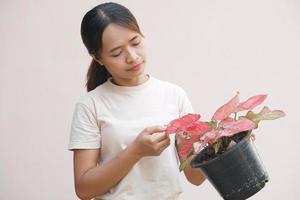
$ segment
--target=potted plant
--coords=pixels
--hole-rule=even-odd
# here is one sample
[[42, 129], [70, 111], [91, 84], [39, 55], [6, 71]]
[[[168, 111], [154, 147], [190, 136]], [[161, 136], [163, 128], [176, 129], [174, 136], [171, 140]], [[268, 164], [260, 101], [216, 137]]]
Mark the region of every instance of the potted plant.
[[269, 179], [268, 174], [259, 156], [252, 139], [250, 138], [254, 138], [253, 130], [257, 128], [260, 121], [265, 120], [273, 120], [285, 116], [284, 112], [280, 110], [272, 110], [265, 106], [260, 111], [256, 113], [251, 110], [259, 105], [266, 99], [267, 95], [259, 95], [253, 96], [243, 102], [239, 102], [239, 91], [234, 97], [216, 111], [210, 121], [200, 121], [200, 114], [188, 114], [172, 121], [167, 125], [166, 132], [168, 134], [175, 133], [180, 145], [179, 150], [179, 155], [183, 160], [179, 170], [183, 170], [189, 162], [192, 168], [200, 168], [204, 174], [224, 199], [231, 200], [240, 200], [245, 199], [253, 195], [263, 188], [265, 184]]

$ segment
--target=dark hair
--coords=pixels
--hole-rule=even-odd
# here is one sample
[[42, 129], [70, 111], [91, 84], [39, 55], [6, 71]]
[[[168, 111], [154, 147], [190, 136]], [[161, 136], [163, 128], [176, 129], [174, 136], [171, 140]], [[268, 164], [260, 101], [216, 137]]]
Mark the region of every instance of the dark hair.
[[[102, 49], [102, 35], [105, 28], [111, 23], [112, 23], [128, 28], [141, 34], [142, 35], [137, 22], [135, 18], [131, 12], [125, 7], [119, 4], [110, 2], [101, 4], [95, 7], [86, 13], [81, 23], [81, 34], [82, 40], [87, 49], [89, 54], [93, 55], [97, 58], [99, 58], [99, 53]], [[100, 65], [98, 62], [93, 59], [89, 67], [87, 74], [87, 81], [86, 83], [87, 91], [90, 91], [94, 89], [98, 86], [104, 83], [111, 75], [107, 70], [104, 65]]]

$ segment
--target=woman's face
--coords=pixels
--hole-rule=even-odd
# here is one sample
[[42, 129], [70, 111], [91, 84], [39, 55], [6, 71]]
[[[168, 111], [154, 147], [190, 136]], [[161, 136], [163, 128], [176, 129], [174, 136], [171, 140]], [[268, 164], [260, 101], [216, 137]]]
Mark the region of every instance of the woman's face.
[[146, 59], [146, 53], [144, 43], [144, 39], [139, 33], [127, 28], [111, 23], [105, 29], [103, 33], [102, 40], [102, 50], [100, 53], [100, 62], [105, 65], [106, 69], [110, 72], [114, 80], [131, 80], [139, 77], [144, 75], [144, 71]]

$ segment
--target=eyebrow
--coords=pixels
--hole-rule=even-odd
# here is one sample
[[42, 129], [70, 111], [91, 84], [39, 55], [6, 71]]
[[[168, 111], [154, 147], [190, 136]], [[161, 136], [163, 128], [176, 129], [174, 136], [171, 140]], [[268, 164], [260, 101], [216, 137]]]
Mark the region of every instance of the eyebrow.
[[[110, 53], [120, 48], [121, 48], [121, 46], [117, 46], [119, 47], [116, 47], [112, 49], [109, 51]], [[134, 40], [139, 36], [138, 35], [134, 36], [131, 40], [130, 38], [130, 42]]]

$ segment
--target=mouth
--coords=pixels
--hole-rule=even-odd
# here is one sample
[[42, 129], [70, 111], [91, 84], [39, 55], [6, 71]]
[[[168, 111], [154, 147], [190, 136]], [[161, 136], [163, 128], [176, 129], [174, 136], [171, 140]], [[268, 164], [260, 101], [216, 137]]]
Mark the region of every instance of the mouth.
[[142, 61], [141, 63], [134, 65], [132, 65], [134, 66], [130, 68], [129, 71], [136, 71], [140, 69], [142, 64], [144, 63]]

